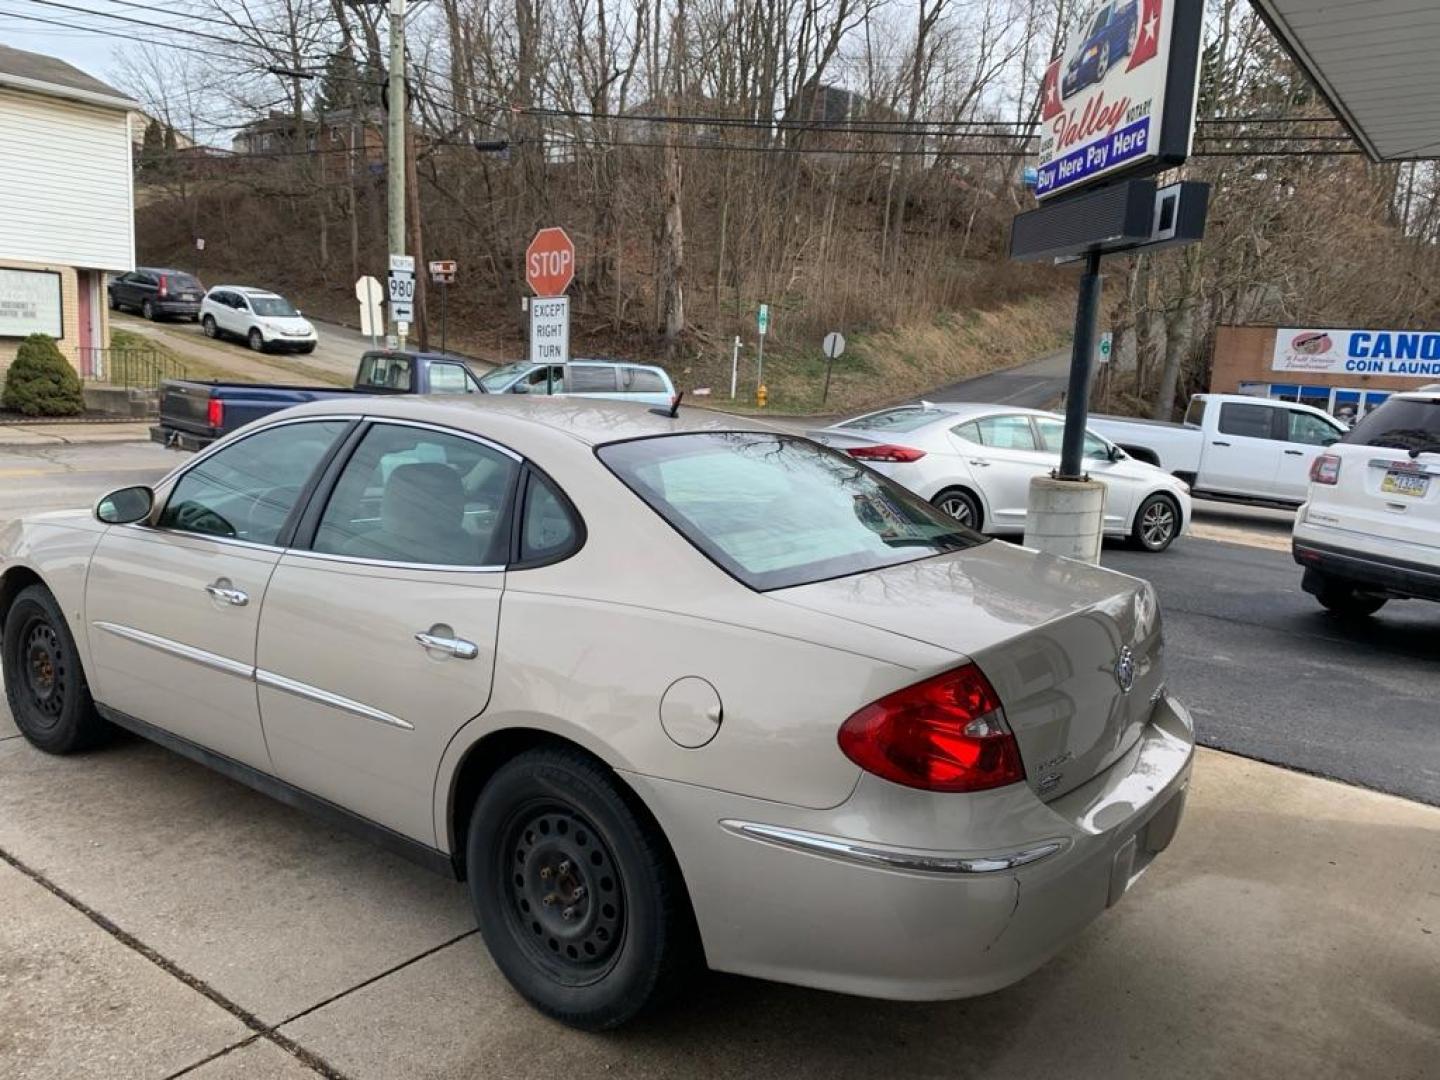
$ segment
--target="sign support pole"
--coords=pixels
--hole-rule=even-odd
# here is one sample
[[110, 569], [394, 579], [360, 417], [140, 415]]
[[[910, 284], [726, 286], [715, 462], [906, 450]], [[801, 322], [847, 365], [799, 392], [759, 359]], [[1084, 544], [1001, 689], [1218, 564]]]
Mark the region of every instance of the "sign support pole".
[[731, 376], [730, 399], [735, 400], [737, 393], [738, 369], [738, 360], [741, 347], [741, 338], [737, 334], [734, 339], [732, 350], [732, 369]]
[[1095, 339], [1102, 280], [1100, 271], [1101, 255], [1100, 251], [1091, 251], [1085, 254], [1085, 269], [1079, 285], [1067, 398], [1060, 468], [1055, 478], [1062, 480], [1077, 480], [1083, 477], [1083, 448], [1088, 411], [1090, 383], [1094, 365]]
[[439, 287], [440, 291], [441, 341], [441, 353], [446, 354], [446, 311], [448, 288], [447, 283], [441, 282]]

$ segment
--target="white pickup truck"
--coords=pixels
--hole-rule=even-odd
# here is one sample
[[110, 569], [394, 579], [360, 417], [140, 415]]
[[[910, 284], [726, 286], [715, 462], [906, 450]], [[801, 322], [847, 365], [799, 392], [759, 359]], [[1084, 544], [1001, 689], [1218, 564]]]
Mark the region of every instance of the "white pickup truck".
[[1190, 484], [1195, 497], [1298, 507], [1306, 498], [1313, 459], [1345, 434], [1346, 428], [1323, 411], [1303, 404], [1238, 395], [1202, 394], [1192, 396], [1183, 423], [1100, 416], [1091, 417], [1090, 428], [1121, 447], [1128, 455], [1161, 467]]

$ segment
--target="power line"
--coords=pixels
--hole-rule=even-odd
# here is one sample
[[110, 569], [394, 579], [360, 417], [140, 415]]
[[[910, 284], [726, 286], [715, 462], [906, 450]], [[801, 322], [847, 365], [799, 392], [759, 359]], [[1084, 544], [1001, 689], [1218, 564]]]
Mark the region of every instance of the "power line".
[[[177, 11], [188, 21], [203, 22], [232, 28], [235, 24], [227, 20], [211, 16], [195, 13], [184, 9]], [[155, 12], [155, 5], [135, 2], [134, 0], [103, 0], [103, 2], [147, 12]]]
[[25, 0], [23, 1], [41, 6], [53, 8], [130, 23], [151, 29], [159, 28], [199, 39], [211, 40], [226, 44], [235, 44], [233, 39], [201, 31], [161, 24], [117, 13], [103, 11], [71, 5], [53, 0]]
[[107, 37], [116, 37], [162, 47], [171, 48], [219, 59], [234, 60], [234, 56], [219, 53], [171, 41], [159, 41], [137, 35], [114, 30], [80, 26], [72, 22], [64, 21], [10, 11], [0, 11], [0, 16], [49, 25], [74, 30], [85, 30], [101, 34]]

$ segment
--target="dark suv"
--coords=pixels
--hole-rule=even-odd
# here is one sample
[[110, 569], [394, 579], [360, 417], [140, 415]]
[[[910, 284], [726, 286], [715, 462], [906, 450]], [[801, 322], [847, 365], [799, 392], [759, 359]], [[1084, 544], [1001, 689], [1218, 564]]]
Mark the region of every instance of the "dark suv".
[[167, 317], [183, 317], [193, 321], [198, 321], [201, 300], [205, 294], [205, 287], [193, 275], [174, 269], [141, 267], [114, 279], [108, 284], [109, 302], [112, 310], [133, 310], [152, 320]]

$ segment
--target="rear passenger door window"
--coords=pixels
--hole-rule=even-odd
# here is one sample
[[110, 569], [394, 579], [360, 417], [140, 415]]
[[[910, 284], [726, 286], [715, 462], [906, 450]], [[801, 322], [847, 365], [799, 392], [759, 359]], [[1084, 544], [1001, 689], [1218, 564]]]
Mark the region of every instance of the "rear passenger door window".
[[998, 415], [984, 417], [975, 422], [981, 442], [985, 446], [1004, 450], [1039, 451], [1028, 415]]
[[465, 371], [459, 364], [443, 363], [433, 363], [430, 368], [430, 380], [429, 389], [431, 394], [464, 394], [476, 392], [472, 382], [468, 379]]
[[506, 524], [518, 467], [515, 457], [475, 439], [423, 427], [377, 424], [368, 431], [341, 472], [319, 522], [311, 549], [318, 553], [416, 565], [479, 567], [497, 567], [508, 561], [509, 530]]
[[613, 393], [617, 391], [616, 369], [610, 366], [600, 365], [572, 365], [567, 368], [565, 392], [572, 394], [599, 393]]
[[1260, 439], [1273, 439], [1273, 415], [1277, 410], [1269, 406], [1230, 402], [1221, 405], [1218, 427], [1221, 434]]

